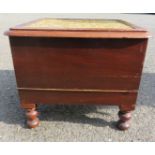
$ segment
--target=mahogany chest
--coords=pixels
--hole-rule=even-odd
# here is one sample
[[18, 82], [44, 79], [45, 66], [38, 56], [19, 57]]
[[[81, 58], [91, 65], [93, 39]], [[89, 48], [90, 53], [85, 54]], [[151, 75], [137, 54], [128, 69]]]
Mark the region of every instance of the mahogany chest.
[[149, 36], [146, 30], [121, 20], [111, 20], [109, 19], [97, 20], [65, 19], [41, 19], [11, 28], [6, 34], [9, 36], [13, 60], [17, 83], [17, 87], [19, 94], [22, 108], [26, 109], [27, 127], [33, 128], [39, 125], [38, 113], [36, 108], [36, 104], [88, 104], [115, 105], [119, 106], [119, 120], [117, 126], [119, 129], [124, 130], [129, 128], [131, 116], [131, 111], [135, 109], [136, 102], [143, 66], [148, 38]]

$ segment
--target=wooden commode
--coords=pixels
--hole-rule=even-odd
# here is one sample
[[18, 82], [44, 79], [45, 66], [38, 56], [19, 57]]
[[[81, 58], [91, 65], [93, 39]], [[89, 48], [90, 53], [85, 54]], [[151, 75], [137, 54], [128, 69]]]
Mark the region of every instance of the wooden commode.
[[78, 104], [84, 104], [88, 105], [92, 104], [97, 105], [114, 105], [119, 106], [119, 119], [117, 127], [122, 130], [129, 128], [131, 116], [131, 111], [135, 109], [136, 101], [138, 93], [146, 50], [149, 35], [147, 31], [122, 20], [111, 20], [105, 19], [101, 20], [79, 19], [42, 19], [31, 22], [11, 28], [6, 33], [9, 37], [13, 60], [17, 84], [17, 88], [19, 93], [22, 108], [26, 109], [27, 124], [29, 128], [34, 128], [39, 124], [38, 113], [36, 107], [37, 104], [69, 104], [73, 105]]

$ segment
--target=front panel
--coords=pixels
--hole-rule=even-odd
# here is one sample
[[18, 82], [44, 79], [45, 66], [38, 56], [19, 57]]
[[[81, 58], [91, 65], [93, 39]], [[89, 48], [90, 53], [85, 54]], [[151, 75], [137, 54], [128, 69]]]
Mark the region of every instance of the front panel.
[[18, 37], [12, 37], [10, 38], [12, 49], [13, 58], [17, 80], [18, 87], [23, 88], [34, 88], [77, 89], [87, 89], [116, 90], [137, 90], [139, 86], [140, 78], [145, 54], [146, 44], [146, 39], [69, 39], [40, 38]]

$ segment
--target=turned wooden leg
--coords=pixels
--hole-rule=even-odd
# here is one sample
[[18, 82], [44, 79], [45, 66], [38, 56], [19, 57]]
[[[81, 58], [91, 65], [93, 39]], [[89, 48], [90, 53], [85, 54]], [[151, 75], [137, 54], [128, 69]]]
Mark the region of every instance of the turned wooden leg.
[[127, 130], [130, 126], [131, 112], [132, 111], [119, 111], [118, 116], [119, 116], [119, 120], [117, 124], [117, 128], [120, 130]]
[[27, 125], [29, 128], [34, 128], [38, 126], [39, 125], [38, 112], [34, 109], [36, 108], [31, 108], [33, 109], [27, 109], [26, 111]]

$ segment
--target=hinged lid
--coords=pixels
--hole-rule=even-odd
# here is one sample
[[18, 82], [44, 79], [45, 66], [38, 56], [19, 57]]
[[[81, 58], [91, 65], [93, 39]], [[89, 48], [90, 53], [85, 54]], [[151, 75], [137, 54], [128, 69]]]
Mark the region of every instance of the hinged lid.
[[19, 25], [10, 29], [6, 34], [10, 36], [17, 36], [22, 37], [22, 36], [32, 37], [63, 37], [84, 38], [148, 38], [149, 36], [147, 31], [141, 28], [127, 22], [121, 20], [105, 19], [100, 20], [86, 19], [42, 19], [34, 21], [25, 24]]

